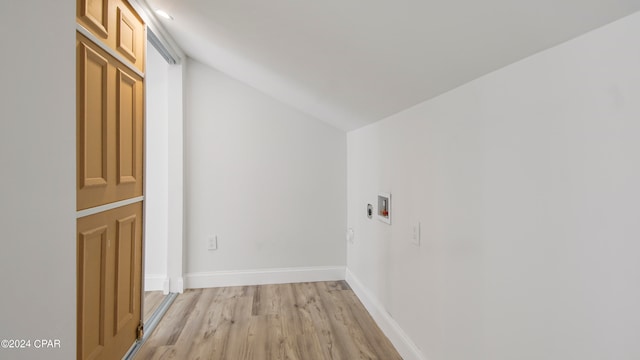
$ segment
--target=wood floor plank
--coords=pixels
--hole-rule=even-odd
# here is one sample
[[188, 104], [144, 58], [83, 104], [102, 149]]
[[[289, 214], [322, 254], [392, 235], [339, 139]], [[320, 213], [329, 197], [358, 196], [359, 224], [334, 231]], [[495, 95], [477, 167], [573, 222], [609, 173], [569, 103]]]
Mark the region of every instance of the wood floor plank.
[[339, 294], [342, 291], [329, 291], [325, 283], [316, 283], [320, 299], [326, 311], [333, 333], [336, 334], [337, 344], [349, 359], [377, 359], [375, 353], [363, 334], [363, 330], [356, 324], [352, 315], [350, 307], [343, 302]]
[[179, 296], [137, 355], [135, 359], [288, 360], [344, 360], [367, 359], [393, 360], [401, 358], [364, 308], [345, 281], [268, 285], [189, 290]]
[[143, 315], [144, 322], [147, 322], [150, 317], [154, 313], [161, 303], [165, 296], [162, 291], [145, 291], [144, 296], [144, 317]]
[[251, 311], [252, 297], [246, 296], [228, 297], [229, 293], [224, 290], [214, 301], [205, 314], [203, 314], [199, 329], [193, 337], [189, 338], [185, 338], [185, 345], [189, 350], [185, 358], [192, 359], [229, 359], [233, 358], [233, 347], [236, 346], [236, 336], [237, 328], [246, 322], [251, 316]]
[[346, 281], [342, 280], [340, 281], [333, 281], [325, 282], [326, 288], [330, 291], [351, 290], [350, 286], [348, 285]]
[[360, 309], [364, 309], [364, 306], [352, 291], [343, 291], [337, 295], [341, 297], [341, 301], [350, 307], [350, 313], [353, 317], [354, 329], [368, 329], [371, 331], [363, 331], [364, 337], [375, 353], [379, 355], [381, 359], [387, 359], [392, 360], [401, 358], [387, 337], [381, 331], [369, 313], [365, 311], [360, 311]]
[[160, 360], [179, 359], [177, 353], [175, 346], [171, 345], [165, 346], [159, 346], [155, 348], [152, 352], [148, 353], [140, 352], [136, 357], [136, 359], [149, 359]]
[[331, 318], [338, 328], [348, 332], [348, 337], [353, 340], [351, 344], [352, 357], [356, 352], [361, 359], [398, 359], [396, 351], [388, 351], [388, 349], [394, 349], [390, 342], [383, 334], [371, 317], [366, 311], [359, 311], [363, 306], [352, 291], [319, 291], [326, 306], [328, 312], [333, 315]]
[[281, 300], [280, 291], [281, 293], [281, 285], [264, 285], [258, 287], [255, 292], [253, 304], [252, 315], [257, 315], [278, 314], [281, 308], [280, 304]]
[[[153, 333], [139, 352], [136, 359], [155, 359], [174, 358], [179, 355], [176, 351], [166, 351], [175, 345], [190, 317], [195, 306], [202, 295], [203, 291], [200, 289], [186, 291], [177, 298], [162, 319]], [[158, 354], [153, 348], [162, 346], [163, 350], [162, 355]], [[174, 357], [168, 357], [172, 352]]]
[[188, 353], [188, 359], [206, 359], [211, 358], [220, 359], [224, 359], [226, 353], [230, 326], [233, 319], [227, 314], [233, 314], [233, 308], [238, 304], [234, 301], [225, 301], [215, 302], [205, 315], [202, 324], [201, 332], [202, 336], [198, 339], [194, 339]]
[[187, 354], [190, 350], [193, 343], [199, 340], [203, 336], [201, 331], [205, 319], [205, 315], [210, 309], [215, 298], [218, 294], [217, 289], [212, 289], [212, 291], [203, 291], [198, 301], [189, 314], [186, 322], [182, 330], [175, 343], [175, 347], [180, 358], [187, 359]]
[[336, 334], [332, 332], [331, 325], [326, 311], [320, 302], [318, 293], [314, 283], [301, 283], [297, 287], [300, 291], [297, 292], [297, 300], [299, 315], [305, 320], [303, 330], [303, 334], [315, 333], [317, 337], [320, 347], [319, 349], [314, 349], [318, 355], [325, 359], [338, 359], [342, 358], [340, 355], [343, 350], [337, 347], [338, 342], [336, 338]]

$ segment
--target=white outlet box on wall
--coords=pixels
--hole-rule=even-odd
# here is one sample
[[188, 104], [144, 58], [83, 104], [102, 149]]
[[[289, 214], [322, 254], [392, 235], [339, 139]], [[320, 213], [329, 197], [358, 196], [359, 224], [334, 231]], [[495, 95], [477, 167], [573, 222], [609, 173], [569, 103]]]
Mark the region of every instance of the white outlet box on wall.
[[378, 196], [377, 207], [377, 214], [379, 220], [388, 224], [391, 224], [391, 197], [390, 193], [384, 193], [380, 192]]

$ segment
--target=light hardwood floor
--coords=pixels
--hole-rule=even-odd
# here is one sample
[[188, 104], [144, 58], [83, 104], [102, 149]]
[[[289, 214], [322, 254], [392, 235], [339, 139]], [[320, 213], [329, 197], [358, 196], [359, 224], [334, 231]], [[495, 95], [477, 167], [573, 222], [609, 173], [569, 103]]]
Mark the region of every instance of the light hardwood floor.
[[147, 322], [148, 320], [155, 311], [158, 308], [165, 296], [162, 291], [146, 291], [144, 294], [144, 317], [143, 315], [144, 322]]
[[401, 358], [345, 281], [327, 282], [198, 289], [188, 290], [177, 298], [156, 329], [138, 353], [136, 359], [174, 359], [285, 360], [342, 359], [346, 360], [365, 359], [393, 360]]

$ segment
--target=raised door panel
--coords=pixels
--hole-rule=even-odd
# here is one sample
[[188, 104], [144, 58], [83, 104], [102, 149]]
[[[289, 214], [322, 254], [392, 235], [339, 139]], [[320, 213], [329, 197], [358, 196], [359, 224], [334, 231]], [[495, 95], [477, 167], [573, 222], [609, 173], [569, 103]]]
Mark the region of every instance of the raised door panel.
[[110, 13], [109, 4], [109, 0], [77, 0], [76, 4], [77, 12], [77, 21], [99, 38], [103, 39], [106, 41], [109, 35], [109, 11]]
[[129, 74], [123, 69], [117, 69], [116, 119], [117, 129], [116, 133], [117, 137], [117, 158], [116, 156], [117, 181], [118, 185], [130, 184], [139, 185], [137, 191], [134, 189], [134, 195], [142, 189], [140, 180], [141, 172], [141, 163], [139, 157], [141, 149], [139, 146], [142, 139], [141, 133], [142, 119], [142, 90], [142, 81], [134, 75]]
[[116, 128], [113, 146], [116, 152], [113, 166], [115, 170], [115, 197], [119, 200], [143, 195], [143, 167], [144, 111], [144, 83], [142, 78], [120, 63], [116, 63], [115, 82], [115, 97], [116, 101], [114, 109]]
[[137, 58], [136, 53], [136, 44], [140, 37], [140, 31], [135, 22], [121, 7], [118, 7], [117, 12], [117, 37], [116, 42], [118, 51], [130, 60], [135, 63]]
[[115, 8], [115, 34], [113, 46], [123, 57], [130, 61], [137, 68], [141, 71], [144, 71], [145, 65], [146, 28], [142, 20], [131, 7], [126, 0], [116, 1]]
[[107, 153], [108, 129], [108, 95], [107, 91], [108, 71], [108, 60], [97, 51], [81, 41], [78, 45], [78, 102], [78, 156], [79, 190], [98, 187], [103, 189], [107, 184], [108, 167], [107, 163], [108, 157]]
[[117, 133], [117, 155], [116, 159], [117, 179], [118, 184], [134, 183], [136, 180], [136, 130], [136, 89], [137, 81], [133, 78], [129, 76], [120, 69], [117, 70], [117, 95], [116, 93], [117, 104], [116, 115]]
[[102, 225], [97, 227], [83, 226], [78, 232], [78, 314], [78, 331], [83, 334], [82, 342], [78, 344], [80, 353], [83, 359], [94, 359], [102, 356], [105, 346], [105, 314], [107, 295], [106, 285], [107, 281], [107, 248], [108, 244], [107, 235], [107, 226]]
[[141, 317], [142, 255], [142, 203], [136, 203], [131, 205], [119, 208], [114, 211], [115, 247], [115, 261], [114, 268], [115, 272], [113, 312], [113, 326], [112, 331], [114, 338], [114, 350], [119, 354], [125, 353], [137, 337], [137, 330]]
[[135, 308], [133, 287], [134, 281], [134, 272], [136, 253], [136, 241], [137, 215], [132, 215], [125, 218], [117, 220], [116, 239], [116, 284], [115, 289], [116, 293], [115, 300], [115, 319], [114, 334], [117, 334], [133, 317]]

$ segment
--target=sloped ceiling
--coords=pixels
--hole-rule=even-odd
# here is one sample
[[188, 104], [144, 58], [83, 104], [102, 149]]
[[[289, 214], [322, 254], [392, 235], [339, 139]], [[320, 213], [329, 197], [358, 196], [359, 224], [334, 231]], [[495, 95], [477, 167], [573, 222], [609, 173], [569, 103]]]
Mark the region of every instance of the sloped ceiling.
[[351, 130], [384, 118], [516, 61], [640, 10], [640, 0], [372, 0], [146, 0], [151, 9], [163, 9], [173, 16], [175, 20], [160, 20], [166, 29], [188, 55], [260, 90], [279, 100], [344, 130]]

